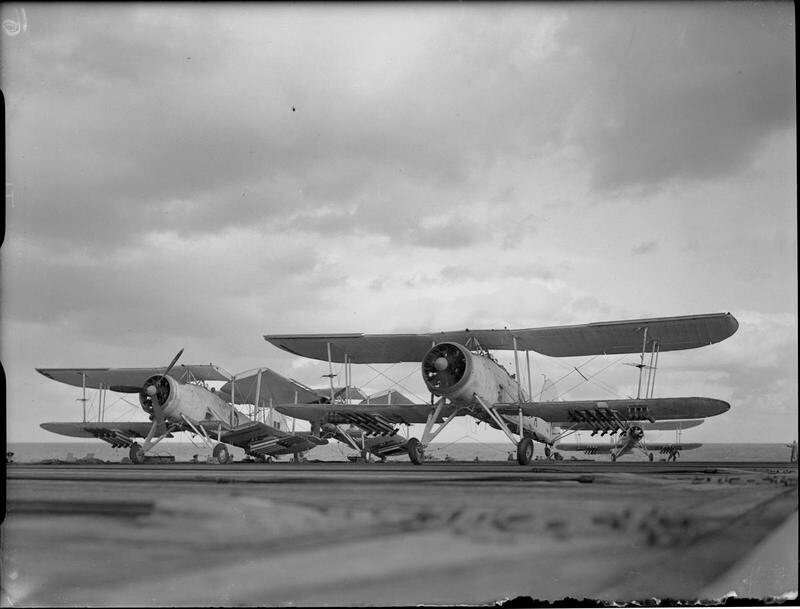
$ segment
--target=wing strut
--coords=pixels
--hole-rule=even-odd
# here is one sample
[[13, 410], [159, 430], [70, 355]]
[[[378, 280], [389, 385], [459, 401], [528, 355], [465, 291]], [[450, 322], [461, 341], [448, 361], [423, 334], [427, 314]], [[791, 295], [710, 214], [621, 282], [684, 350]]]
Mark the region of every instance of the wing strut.
[[[254, 409], [254, 420], [258, 420], [258, 415], [260, 411], [260, 396], [261, 388], [262, 374], [263, 370], [259, 367], [257, 374], [256, 387], [256, 391]], [[271, 399], [270, 401], [270, 407], [271, 405]]]
[[646, 347], [648, 327], [645, 325], [643, 335], [642, 349], [640, 355], [640, 360], [639, 373], [637, 395], [637, 399], [641, 398], [640, 397], [641, 391], [642, 377], [642, 373], [644, 366], [644, 356]]
[[83, 411], [83, 422], [86, 423], [86, 400], [87, 402], [86, 393], [86, 374], [84, 370], [81, 374], [82, 376], [82, 398], [79, 400], [82, 401]]
[[334, 377], [332, 365], [331, 348], [331, 343], [326, 341], [328, 360], [329, 368], [329, 372], [328, 376], [330, 381], [330, 399], [332, 405], [334, 402], [334, 390], [333, 379]]
[[530, 351], [526, 348], [526, 358], [527, 372], [528, 394], [528, 398], [526, 399], [533, 400], [532, 385], [531, 373], [530, 358]]
[[660, 346], [658, 341], [654, 341], [653, 347], [651, 351], [647, 383], [649, 390], [649, 394], [646, 390], [646, 398], [652, 398], [654, 392], [655, 378], [657, 370], [659, 351]]

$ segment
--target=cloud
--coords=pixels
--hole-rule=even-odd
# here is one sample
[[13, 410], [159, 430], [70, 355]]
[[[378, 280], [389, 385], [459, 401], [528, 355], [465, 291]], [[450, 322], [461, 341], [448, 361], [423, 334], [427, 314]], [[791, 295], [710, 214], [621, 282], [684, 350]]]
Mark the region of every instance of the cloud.
[[659, 246], [657, 242], [653, 241], [649, 241], [640, 243], [634, 247], [630, 252], [634, 255], [642, 255], [650, 253], [658, 249]]
[[787, 4], [775, 5], [706, 3], [698, 5], [617, 5], [610, 10], [597, 6], [573, 13], [568, 26], [560, 30], [557, 40], [574, 69], [572, 76], [580, 79], [586, 89], [582, 100], [574, 106], [568, 141], [580, 149], [592, 167], [592, 183], [597, 192], [660, 187], [677, 179], [699, 180], [732, 174], [750, 163], [760, 144], [774, 131], [793, 126], [795, 90], [792, 8]]
[[[295, 361], [262, 343], [263, 332], [424, 331], [462, 327], [533, 327], [654, 314], [670, 315], [731, 307], [769, 315], [793, 312], [796, 244], [793, 21], [784, 4], [595, 5], [572, 4], [317, 6], [30, 6], [26, 33], [3, 39], [2, 77], [7, 106], [7, 179], [14, 194], [3, 252], [3, 356], [13, 358], [9, 379], [23, 403], [56, 404], [31, 371], [35, 365], [153, 365], [153, 353], [171, 353], [182, 344], [233, 369], [250, 367], [262, 357], [279, 370]], [[766, 392], [763, 381], [791, 400], [791, 386], [770, 374], [777, 370], [730, 361], [739, 376], [727, 375], [701, 359], [687, 375], [699, 392]], [[751, 350], [763, 340], [785, 354], [792, 344], [772, 342], [774, 326], [756, 323]], [[650, 257], [646, 274], [636, 253]]]

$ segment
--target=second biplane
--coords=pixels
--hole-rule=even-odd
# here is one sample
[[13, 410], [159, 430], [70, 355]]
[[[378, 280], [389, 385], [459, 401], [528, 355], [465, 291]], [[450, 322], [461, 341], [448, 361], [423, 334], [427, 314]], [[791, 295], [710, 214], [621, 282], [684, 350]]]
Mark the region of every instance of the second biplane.
[[[232, 460], [228, 444], [242, 448], [248, 456], [262, 461], [278, 455], [298, 455], [317, 446], [327, 444], [329, 435], [282, 429], [280, 423], [272, 421], [270, 405], [274, 403], [296, 401], [311, 403], [327, 398], [264, 367], [234, 376], [215, 365], [177, 365], [182, 349], [166, 368], [42, 368], [37, 371], [51, 379], [83, 389], [84, 416], [81, 422], [50, 422], [41, 424], [42, 428], [61, 435], [101, 439], [115, 448], [128, 448], [132, 463], [143, 463], [150, 452], [159, 442], [181, 431], [196, 435], [211, 451], [216, 462], [223, 463]], [[103, 421], [103, 405], [108, 390], [120, 393], [137, 393], [140, 407], [150, 416], [150, 421]], [[97, 389], [101, 395], [97, 421], [87, 421], [85, 409], [87, 389]], [[253, 405], [253, 416], [247, 416], [236, 407], [247, 404]], [[266, 409], [270, 414], [270, 420], [258, 420], [257, 415]], [[226, 381], [220, 388], [210, 387], [206, 383]]]

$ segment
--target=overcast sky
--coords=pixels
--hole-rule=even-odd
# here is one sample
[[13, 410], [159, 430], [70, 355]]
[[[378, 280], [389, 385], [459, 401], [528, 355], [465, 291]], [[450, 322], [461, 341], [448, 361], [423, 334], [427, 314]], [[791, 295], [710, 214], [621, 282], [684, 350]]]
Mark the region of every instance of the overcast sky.
[[[685, 435], [699, 441], [781, 442], [795, 440], [798, 421], [795, 29], [792, 3], [729, 3], [353, 5], [2, 5], [2, 18], [25, 22], [25, 29], [0, 31], [6, 116], [6, 234], [2, 252], [2, 361], [7, 377], [8, 441], [58, 441], [39, 422], [80, 419], [79, 391], [36, 374], [34, 367], [162, 366], [183, 346], [183, 363], [215, 363], [235, 372], [263, 365], [315, 387], [324, 384], [327, 364], [293, 357], [264, 342], [263, 333], [435, 331], [485, 327], [524, 327], [729, 311], [740, 321], [739, 332], [719, 345], [661, 356], [656, 396], [706, 396], [728, 400], [732, 410]], [[534, 388], [546, 373], [566, 398], [612, 398], [636, 393], [636, 356], [595, 358], [580, 369], [607, 387], [584, 383], [570, 368], [590, 359], [557, 360], [534, 354]], [[418, 366], [403, 364], [386, 372], [425, 398]], [[505, 439], [459, 421], [443, 438]], [[377, 392], [386, 385], [374, 370], [362, 366], [354, 380]], [[108, 418], [145, 420], [145, 412], [117, 401]]]

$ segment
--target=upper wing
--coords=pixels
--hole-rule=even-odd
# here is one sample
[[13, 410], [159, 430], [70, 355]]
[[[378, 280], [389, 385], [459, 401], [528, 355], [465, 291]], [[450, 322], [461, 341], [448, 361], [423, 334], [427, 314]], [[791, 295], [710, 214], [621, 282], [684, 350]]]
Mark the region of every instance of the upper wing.
[[[38, 372], [51, 379], [74, 386], [98, 389], [108, 389], [124, 393], [135, 393], [140, 391], [145, 381], [152, 376], [164, 373], [164, 366], [150, 368], [37, 368]], [[193, 379], [204, 381], [220, 381], [229, 379], [229, 375], [213, 364], [203, 365], [186, 365], [180, 364], [173, 367], [169, 375], [181, 383]]]
[[273, 404], [296, 402], [301, 403], [315, 403], [326, 396], [322, 393], [310, 389], [267, 368], [262, 368], [260, 386], [259, 388], [258, 371], [241, 377], [236, 377], [234, 382], [229, 381], [217, 391], [230, 402], [232, 386], [235, 386], [235, 403], [240, 404], [255, 404], [257, 392], [260, 407], [267, 407]]
[[[738, 328], [738, 321], [729, 313], [655, 318], [512, 330], [469, 330], [422, 334], [332, 334], [310, 335], [264, 335], [265, 340], [293, 354], [326, 361], [330, 346], [330, 359], [336, 362], [344, 362], [346, 358], [353, 363], [378, 363], [419, 362], [432, 345], [443, 342], [455, 342], [466, 345], [473, 338], [485, 349], [510, 350], [517, 349], [535, 351], [546, 355], [559, 357], [610, 354], [639, 353], [644, 346], [648, 351], [656, 340], [660, 351], [690, 349], [722, 341], [732, 335]], [[646, 344], [643, 337], [645, 327], [647, 331]]]
[[593, 400], [496, 404], [497, 411], [506, 415], [516, 415], [521, 408], [524, 415], [538, 417], [548, 422], [569, 425], [575, 424], [578, 429], [584, 424], [590, 428], [596, 425], [612, 427], [622, 427], [618, 423], [627, 421], [660, 420], [688, 419], [713, 416], [726, 412], [731, 406], [726, 402], [712, 398], [694, 397], [680, 397], [676, 398], [625, 399], [601, 401]]

